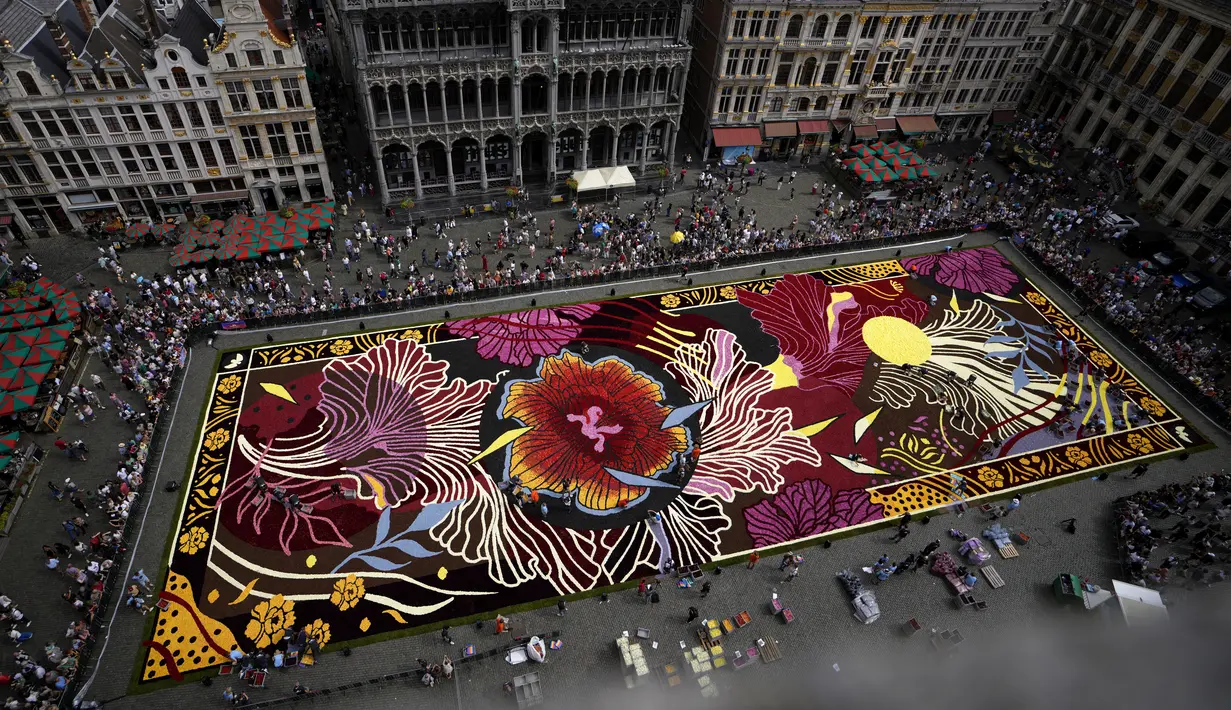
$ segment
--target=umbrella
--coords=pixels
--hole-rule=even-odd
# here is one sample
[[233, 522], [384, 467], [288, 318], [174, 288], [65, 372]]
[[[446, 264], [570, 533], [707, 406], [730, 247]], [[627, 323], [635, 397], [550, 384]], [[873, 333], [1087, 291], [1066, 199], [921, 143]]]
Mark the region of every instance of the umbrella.
[[41, 305], [42, 299], [36, 296], [22, 298], [8, 299], [0, 302], [0, 314], [5, 314], [23, 312], [30, 310], [37, 310]]
[[228, 244], [219, 249], [214, 252], [214, 257], [221, 260], [234, 259], [252, 259], [257, 258], [262, 254], [255, 245], [247, 244]]
[[850, 168], [855, 174], [860, 175], [872, 169], [868, 164], [861, 161], [857, 161], [851, 164]]
[[12, 342], [12, 347], [0, 348], [4, 350], [9, 350], [21, 347], [27, 347], [35, 345], [44, 328], [36, 327], [16, 332], [6, 334], [6, 343]]
[[880, 178], [884, 181], [894, 181], [900, 179], [896, 172], [887, 168], [886, 168], [878, 173]]
[[908, 167], [899, 175], [904, 179], [913, 180], [918, 179], [919, 175], [917, 170], [913, 167]]
[[869, 149], [878, 155], [883, 153], [886, 146], [887, 145], [880, 141], [876, 141], [869, 145]]
[[253, 228], [255, 223], [251, 217], [240, 215], [234, 215], [228, 219], [224, 225], [224, 229], [231, 230], [249, 230]]
[[5, 390], [12, 391], [38, 386], [47, 378], [54, 363], [50, 362], [31, 367], [24, 367], [18, 370], [16, 375], [9, 380], [4, 387]]
[[158, 225], [157, 225], [151, 229], [151, 233], [156, 236], [163, 236], [177, 230], [177, 226], [173, 224], [163, 223]]
[[0, 415], [6, 415], [26, 410], [34, 406], [35, 401], [37, 397], [37, 387], [30, 387], [28, 388], [14, 392], [7, 392], [0, 396]]
[[55, 307], [55, 321], [62, 323], [73, 321], [81, 315], [81, 308], [79, 300], [76, 295], [70, 292], [57, 300]]
[[126, 237], [131, 241], [137, 241], [151, 232], [151, 228], [149, 224], [143, 223], [137, 223], [128, 227], [126, 231]]
[[913, 152], [913, 150], [909, 145], [896, 141], [892, 141], [887, 147], [893, 148], [893, 151], [899, 154], [905, 154]]
[[47, 324], [53, 316], [54, 311], [49, 307], [43, 310], [0, 316], [0, 332], [4, 331], [19, 330]]
[[851, 148], [851, 151], [860, 157], [866, 159], [873, 157], [875, 153], [865, 145], [859, 144]]
[[860, 176], [860, 180], [865, 183], [876, 183], [882, 181], [880, 177], [876, 173], [869, 171]]
[[0, 390], [7, 390], [14, 379], [18, 378], [22, 372], [22, 368], [16, 367], [11, 367], [0, 371]]
[[203, 263], [215, 258], [215, 250], [206, 249], [205, 250], [193, 252], [173, 253], [168, 262], [173, 268], [179, 268], [189, 264]]
[[55, 283], [46, 277], [41, 277], [33, 283], [28, 285], [27, 290], [34, 295], [42, 295], [48, 292]]
[[886, 156], [884, 161], [887, 166], [895, 171], [903, 169], [906, 165], [902, 159], [897, 154], [891, 154]]
[[0, 456], [0, 470], [6, 467], [12, 459], [12, 455], [7, 455], [3, 456]]
[[74, 326], [70, 324], [64, 324], [41, 329], [33, 345], [44, 345], [58, 341], [66, 341], [74, 330]]
[[934, 177], [936, 173], [926, 166], [918, 168], [918, 173], [920, 177]]
[[216, 233], [222, 231], [226, 224], [224, 221], [215, 219], [210, 221], [204, 228], [203, 231]]
[[54, 362], [63, 352], [67, 343], [61, 342], [59, 343], [52, 343], [32, 347], [23, 362], [23, 367], [28, 366]]
[[5, 352], [0, 354], [0, 368], [9, 368], [20, 367], [30, 352], [30, 347], [24, 347]]
[[20, 432], [13, 431], [15, 432], [9, 432], [0, 436], [0, 452], [8, 453], [16, 449], [21, 436]]
[[915, 153], [910, 153], [908, 154], [904, 154], [903, 157], [907, 165], [918, 167], [924, 164]]
[[680, 231], [676, 231], [670, 236], [670, 240], [672, 244], [679, 244], [684, 241], [685, 235]]

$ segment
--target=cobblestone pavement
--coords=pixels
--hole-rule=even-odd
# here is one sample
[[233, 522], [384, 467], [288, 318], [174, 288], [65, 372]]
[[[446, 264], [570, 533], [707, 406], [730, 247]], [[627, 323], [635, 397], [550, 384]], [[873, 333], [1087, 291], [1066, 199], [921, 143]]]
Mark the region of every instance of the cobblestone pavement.
[[[785, 661], [736, 672], [724, 669], [712, 677], [728, 695], [824, 684], [827, 693], [859, 676], [861, 664], [903, 653], [906, 659], [923, 659], [924, 638], [903, 639], [897, 631], [904, 620], [915, 617], [927, 628], [958, 629], [975, 645], [1045, 625], [1057, 618], [1048, 583], [1060, 571], [1071, 571], [1105, 584], [1118, 572], [1110, 531], [1110, 500], [1125, 493], [1224, 466], [1221, 452], [1215, 450], [1153, 465], [1147, 477], [1131, 483], [1114, 474], [1108, 481], [1083, 480], [1029, 494], [1007, 523], [1034, 536], [1019, 558], [993, 561], [1007, 585], [990, 591], [982, 581], [974, 593], [991, 604], [987, 612], [957, 612], [940, 580], [924, 573], [896, 577], [875, 588], [884, 617], [869, 627], [855, 621], [834, 573], [869, 565], [883, 552], [900, 559], [955, 525], [975, 535], [985, 526], [970, 513], [959, 522], [946, 515], [914, 530], [907, 542], [891, 545], [888, 530], [837, 541], [832, 548], [799, 550], [807, 558], [799, 579], [785, 585], [769, 560], [749, 572], [738, 559], [714, 581], [712, 594], [702, 601], [695, 592], [668, 591], [656, 608], [640, 604], [632, 592], [617, 593], [606, 606], [591, 598], [573, 604], [562, 619], [551, 606], [517, 616], [518, 627], [537, 633], [559, 631], [565, 645], [545, 667], [510, 667], [498, 658], [458, 667], [457, 681], [426, 690], [416, 682], [394, 681], [317, 700], [318, 707], [425, 705], [456, 702], [459, 707], [502, 703], [500, 684], [529, 669], [540, 672], [549, 704], [561, 707], [655, 701], [641, 691], [623, 691], [613, 640], [623, 631], [647, 626], [660, 647], [647, 653], [655, 666], [679, 658], [679, 641], [693, 638], [685, 622], [687, 606], [696, 605], [704, 616], [725, 617], [746, 609], [754, 616], [752, 625], [737, 632], [731, 650], [767, 633], [780, 640]], [[59, 636], [74, 617], [71, 607], [52, 595], [63, 591], [43, 566], [39, 545], [66, 537], [59, 525], [72, 508], [38, 493], [22, 511], [3, 557], [3, 591], [23, 603], [34, 619], [32, 648]], [[194, 386], [212, 373], [214, 353], [204, 346], [193, 352], [185, 387], [175, 406], [172, 433], [157, 475], [147, 478], [147, 494], [152, 498], [133, 562], [160, 582], [167, 534], [177, 515], [175, 495], [161, 490], [166, 481], [183, 478], [205, 392]], [[316, 668], [292, 670], [274, 677], [268, 689], [252, 691], [253, 701], [282, 697], [296, 681], [324, 689], [410, 669], [416, 656], [434, 660], [471, 642], [484, 651], [509, 642], [469, 628], [452, 630], [458, 646], [446, 647], [435, 633], [360, 647], [349, 657], [327, 653]], [[186, 710], [218, 706], [222, 687], [190, 685], [124, 698], [140, 648], [144, 617], [121, 608], [112, 625], [87, 697], [116, 701], [108, 707], [176, 706]], [[114, 444], [131, 431], [109, 409], [85, 432], [74, 422], [66, 423], [65, 435], [89, 441], [94, 452], [89, 463], [71, 462], [52, 449], [42, 480], [73, 478], [84, 488], [95, 486], [114, 471]], [[90, 264], [92, 245], [39, 243], [32, 246], [52, 277], [64, 281]], [[1222, 448], [1226, 436], [1170, 391], [1104, 333], [1083, 319], [1091, 331]], [[791, 218], [776, 194], [757, 194], [755, 188], [747, 203], [783, 225]], [[455, 316], [528, 305], [524, 296], [511, 299], [449, 306]], [[439, 318], [443, 309], [366, 319], [368, 329]], [[149, 273], [160, 268], [166, 252], [138, 251], [123, 258], [127, 269]], [[1067, 310], [1077, 313], [1065, 296], [1001, 242], [1006, 254]], [[796, 623], [785, 627], [767, 614], [766, 605], [775, 586], [796, 615]], [[312, 337], [354, 329], [354, 321], [279, 331], [277, 338]], [[536, 295], [542, 305], [605, 295], [605, 291], [576, 289]], [[699, 283], [730, 281], [759, 273], [761, 266], [695, 275]], [[618, 295], [675, 287], [676, 280], [619, 283]], [[823, 260], [813, 259], [767, 265], [770, 272], [816, 268]], [[840, 258], [842, 264], [891, 257], [894, 250], [871, 250]], [[470, 239], [491, 229], [491, 221], [459, 222], [459, 233]], [[219, 337], [218, 348], [237, 347], [264, 334], [244, 333]], [[1057, 522], [1076, 516], [1077, 535], [1067, 535]], [[1223, 589], [1193, 594], [1197, 599], [1226, 598]], [[937, 244], [902, 249], [905, 255], [937, 250]], [[991, 242], [991, 234], [966, 239], [966, 245]], [[1189, 596], [1176, 592], [1182, 614]], [[881, 673], [878, 683], [899, 682]], [[95, 266], [92, 272], [101, 285], [105, 280]], [[672, 704], [688, 704], [695, 692]], [[38, 439], [48, 449], [54, 437]], [[834, 662], [844, 671], [831, 677]], [[944, 538], [941, 549], [957, 549]]]

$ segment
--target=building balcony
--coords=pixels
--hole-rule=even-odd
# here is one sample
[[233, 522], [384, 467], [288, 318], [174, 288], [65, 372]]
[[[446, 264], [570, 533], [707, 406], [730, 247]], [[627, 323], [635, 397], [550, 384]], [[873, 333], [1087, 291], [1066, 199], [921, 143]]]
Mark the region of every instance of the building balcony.
[[1216, 158], [1231, 157], [1231, 142], [1224, 138], [1215, 134], [1198, 124], [1194, 129], [1190, 136], [1198, 146], [1208, 154]]
[[868, 98], [885, 98], [889, 96], [892, 87], [887, 83], [868, 83], [863, 89], [862, 95]]
[[[799, 40], [799, 46], [814, 49], [849, 49], [852, 45], [852, 41], [848, 38], [826, 39], [809, 37]], [[794, 43], [793, 40], [786, 40], [783, 44], [789, 46]]]

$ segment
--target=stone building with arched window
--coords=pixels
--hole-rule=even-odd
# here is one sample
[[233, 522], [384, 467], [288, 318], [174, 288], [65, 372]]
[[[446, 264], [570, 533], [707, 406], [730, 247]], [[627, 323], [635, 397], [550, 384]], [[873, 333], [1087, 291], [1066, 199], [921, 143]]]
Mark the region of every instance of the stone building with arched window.
[[342, 32], [330, 39], [352, 79], [378, 168], [379, 190], [388, 205], [408, 198], [493, 193], [508, 185], [557, 186], [572, 170], [626, 164], [636, 173], [655, 174], [659, 165], [670, 167], [677, 137], [684, 84], [690, 57], [687, 35], [692, 0], [597, 0], [585, 3], [560, 0], [481, 0], [457, 2], [334, 0], [326, 26], [341, 25]]

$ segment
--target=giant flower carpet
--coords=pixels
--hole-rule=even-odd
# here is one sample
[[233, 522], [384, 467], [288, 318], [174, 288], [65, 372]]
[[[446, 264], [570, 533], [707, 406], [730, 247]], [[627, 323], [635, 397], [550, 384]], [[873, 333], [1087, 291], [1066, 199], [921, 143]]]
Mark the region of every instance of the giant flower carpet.
[[990, 247], [644, 296], [504, 314], [228, 352], [218, 362], [152, 638], [146, 644], [142, 680], [157, 679], [221, 663], [231, 649], [270, 649], [301, 626], [327, 650], [330, 644], [586, 590], [852, 528], [1199, 445], [1205, 441]]

